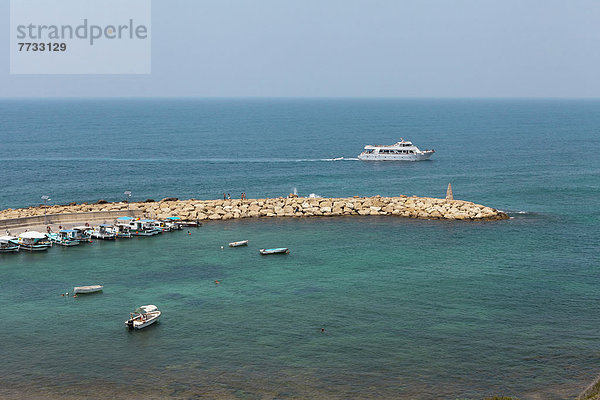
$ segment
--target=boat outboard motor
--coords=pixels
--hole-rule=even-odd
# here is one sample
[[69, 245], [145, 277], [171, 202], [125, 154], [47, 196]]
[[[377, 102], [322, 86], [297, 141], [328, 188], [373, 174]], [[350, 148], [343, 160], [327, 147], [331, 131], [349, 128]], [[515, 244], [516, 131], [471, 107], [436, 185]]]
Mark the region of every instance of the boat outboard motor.
[[130, 314], [130, 318], [127, 322], [127, 324], [126, 324], [129, 329], [133, 329], [134, 325], [133, 317]]

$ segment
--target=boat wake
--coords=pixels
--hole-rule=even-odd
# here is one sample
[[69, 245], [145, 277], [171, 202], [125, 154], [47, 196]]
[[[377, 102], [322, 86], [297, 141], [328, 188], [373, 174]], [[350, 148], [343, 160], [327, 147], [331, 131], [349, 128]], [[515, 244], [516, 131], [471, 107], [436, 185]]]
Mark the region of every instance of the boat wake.
[[534, 212], [522, 210], [498, 210], [505, 213], [512, 219], [517, 218], [524, 218], [522, 217], [529, 218], [535, 218], [541, 215], [540, 214], [535, 212]]
[[308, 159], [260, 158], [203, 158], [183, 159], [143, 158], [116, 158], [108, 157], [104, 158], [96, 157], [52, 157], [48, 158], [44, 157], [37, 157], [33, 158], [17, 158], [5, 159], [2, 161], [25, 161], [48, 162], [103, 162], [149, 163], [149, 162], [158, 163], [293, 163], [316, 162], [349, 161], [358, 161], [358, 158], [348, 158], [344, 157], [328, 158]]
[[318, 161], [357, 161], [360, 159], [356, 158], [355, 158], [337, 157], [335, 158], [331, 158], [321, 159]]
[[517, 211], [509, 210], [498, 210], [498, 211], [511, 215], [519, 214], [517, 215], [533, 214], [532, 212], [521, 210]]

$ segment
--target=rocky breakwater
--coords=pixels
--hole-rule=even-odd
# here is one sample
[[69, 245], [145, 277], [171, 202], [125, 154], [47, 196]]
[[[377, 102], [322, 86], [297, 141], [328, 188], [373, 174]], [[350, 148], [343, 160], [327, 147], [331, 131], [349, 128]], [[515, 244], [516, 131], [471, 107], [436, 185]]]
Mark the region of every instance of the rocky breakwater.
[[[125, 214], [128, 209], [142, 211], [146, 217], [159, 219], [176, 216], [186, 220], [224, 220], [244, 218], [277, 217], [306, 217], [321, 216], [382, 215], [424, 219], [461, 220], [500, 220], [509, 218], [505, 213], [492, 208], [466, 201], [404, 196], [394, 197], [356, 197], [347, 198], [285, 198], [214, 200], [187, 200], [165, 199], [158, 202], [124, 203], [74, 204], [63, 206], [50, 206], [46, 208], [47, 214], [73, 213], [103, 211], [121, 211]], [[21, 209], [0, 211], [0, 219], [18, 218], [44, 215], [44, 206]]]
[[50, 205], [46, 206], [42, 205], [18, 209], [6, 209], [0, 211], [0, 220], [32, 217], [48, 215], [55, 215], [114, 211], [122, 211], [126, 213], [128, 209], [135, 210], [140, 210], [139, 204], [145, 203], [132, 203], [129, 205], [124, 202], [116, 202], [112, 203], [101, 200], [93, 204], [82, 203], [82, 204], [71, 203], [67, 205]]

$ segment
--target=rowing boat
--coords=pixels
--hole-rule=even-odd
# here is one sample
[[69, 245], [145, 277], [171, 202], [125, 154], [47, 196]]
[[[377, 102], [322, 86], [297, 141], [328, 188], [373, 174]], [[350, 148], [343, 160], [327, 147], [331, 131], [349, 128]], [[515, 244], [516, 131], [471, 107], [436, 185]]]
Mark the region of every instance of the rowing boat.
[[287, 254], [291, 251], [287, 248], [273, 248], [269, 249], [260, 249], [260, 254], [264, 255], [279, 254]]

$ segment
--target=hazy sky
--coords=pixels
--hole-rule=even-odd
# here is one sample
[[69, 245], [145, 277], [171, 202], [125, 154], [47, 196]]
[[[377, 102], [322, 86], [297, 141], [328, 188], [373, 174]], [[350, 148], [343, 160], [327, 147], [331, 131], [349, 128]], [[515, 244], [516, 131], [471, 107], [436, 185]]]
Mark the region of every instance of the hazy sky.
[[364, 97], [600, 97], [600, 1], [596, 0], [412, 0], [152, 0], [152, 73], [148, 75], [9, 75], [9, 0], [0, 0], [1, 27], [0, 32], [0, 96], [173, 96]]

